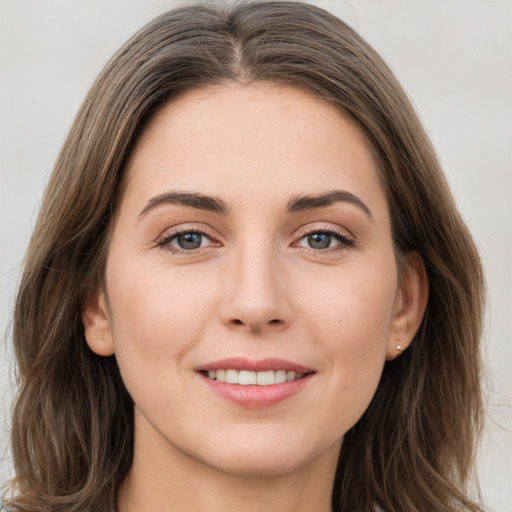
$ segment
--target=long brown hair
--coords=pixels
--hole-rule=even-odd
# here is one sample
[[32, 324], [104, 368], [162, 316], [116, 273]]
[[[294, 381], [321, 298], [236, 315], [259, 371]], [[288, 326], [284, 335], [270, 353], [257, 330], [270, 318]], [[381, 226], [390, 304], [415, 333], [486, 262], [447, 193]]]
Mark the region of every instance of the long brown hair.
[[133, 404], [121, 380], [115, 357], [98, 357], [85, 344], [80, 308], [85, 294], [102, 280], [111, 222], [116, 209], [126, 161], [149, 117], [182, 92], [232, 80], [244, 83], [268, 81], [305, 89], [341, 109], [365, 133], [380, 168], [380, 176], [389, 204], [397, 260], [412, 250], [418, 252], [424, 260], [430, 289], [426, 315], [412, 345], [399, 359], [386, 363], [378, 390], [365, 414], [344, 437], [331, 500], [335, 511], [372, 511], [377, 503], [386, 512], [482, 510], [465, 495], [474, 460], [474, 445], [481, 428], [482, 414], [479, 344], [481, 330], [484, 287], [480, 261], [472, 239], [458, 213], [432, 146], [400, 85], [379, 55], [346, 24], [318, 7], [289, 1], [250, 1], [229, 5], [196, 4], [167, 12], [148, 24], [122, 47], [97, 79], [79, 112], [55, 166], [29, 248], [15, 309], [13, 335], [19, 374], [19, 389], [12, 422], [12, 443], [16, 476], [13, 486], [15, 496], [5, 502], [13, 511], [115, 511], [117, 489], [131, 465], [133, 450]]

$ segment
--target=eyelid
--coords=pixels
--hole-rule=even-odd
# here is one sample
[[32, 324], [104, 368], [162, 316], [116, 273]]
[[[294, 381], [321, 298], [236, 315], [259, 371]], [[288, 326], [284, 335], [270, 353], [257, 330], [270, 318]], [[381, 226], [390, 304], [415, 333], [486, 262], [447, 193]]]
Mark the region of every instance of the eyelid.
[[193, 224], [183, 224], [176, 227], [165, 230], [155, 241], [155, 246], [167, 250], [172, 253], [191, 254], [196, 253], [202, 249], [206, 249], [206, 247], [190, 250], [184, 250], [171, 246], [170, 242], [178, 236], [189, 233], [198, 233], [210, 240], [211, 244], [207, 247], [221, 245], [213, 233], [203, 225]]
[[[173, 228], [168, 229], [154, 241], [155, 246], [176, 254], [196, 254], [200, 251], [208, 248], [222, 245], [218, 238], [209, 227], [202, 224], [190, 223], [192, 224], [182, 224]], [[323, 249], [317, 249], [298, 246], [306, 250], [321, 253], [336, 252], [334, 251], [355, 247], [355, 236], [347, 230], [340, 227], [329, 224], [313, 225], [309, 224], [297, 230], [292, 246], [296, 246], [306, 236], [316, 233], [325, 233], [334, 236], [340, 243], [334, 247]], [[211, 243], [206, 247], [201, 247], [197, 249], [184, 250], [170, 245], [170, 242], [182, 234], [197, 233], [207, 238]]]
[[340, 245], [332, 248], [322, 249], [304, 248], [308, 250], [324, 253], [331, 251], [339, 250], [345, 248], [351, 248], [355, 247], [355, 236], [347, 230], [343, 230], [342, 228], [328, 224], [324, 224], [322, 225], [315, 225], [313, 226], [309, 225], [302, 228], [297, 232], [295, 244], [302, 240], [306, 236], [316, 233], [324, 233], [335, 236], [340, 241]]

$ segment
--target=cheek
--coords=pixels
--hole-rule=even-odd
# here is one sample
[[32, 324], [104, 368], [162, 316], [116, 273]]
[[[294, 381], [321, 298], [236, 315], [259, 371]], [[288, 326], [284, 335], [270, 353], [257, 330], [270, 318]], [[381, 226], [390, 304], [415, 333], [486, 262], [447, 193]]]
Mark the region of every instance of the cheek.
[[356, 417], [362, 414], [371, 400], [380, 379], [386, 355], [386, 350], [393, 316], [396, 287], [396, 276], [388, 267], [387, 272], [371, 273], [362, 270], [345, 273], [343, 277], [327, 280], [317, 286], [318, 294], [306, 300], [304, 309], [305, 327], [311, 336], [316, 335], [320, 349], [326, 357], [325, 363], [329, 378], [330, 403], [341, 400], [339, 411], [353, 411]]
[[397, 278], [392, 265], [382, 265], [372, 272], [365, 268], [349, 268], [332, 275], [327, 275], [320, 281], [317, 276], [311, 276], [315, 286], [304, 285], [296, 304], [315, 326], [315, 331], [324, 333], [326, 343], [330, 344], [331, 352], [354, 352], [359, 355], [368, 352], [370, 347], [385, 346], [391, 325], [397, 288]]
[[150, 375], [155, 377], [155, 382], [168, 380], [165, 374], [172, 370], [178, 372], [184, 355], [198, 342], [213, 312], [210, 301], [207, 296], [208, 284], [203, 282], [201, 286], [198, 277], [187, 271], [171, 271], [167, 268], [147, 265], [138, 265], [136, 261], [128, 262], [112, 258], [107, 274], [109, 305], [116, 357], [128, 388], [132, 379]]

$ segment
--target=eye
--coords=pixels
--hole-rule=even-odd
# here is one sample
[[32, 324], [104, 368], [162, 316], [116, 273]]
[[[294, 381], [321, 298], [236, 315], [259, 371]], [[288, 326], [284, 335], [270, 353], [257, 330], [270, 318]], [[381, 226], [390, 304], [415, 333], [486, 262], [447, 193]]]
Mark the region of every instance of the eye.
[[173, 252], [189, 252], [209, 246], [213, 244], [212, 239], [203, 232], [196, 230], [183, 230], [181, 231], [172, 233], [166, 236], [157, 242], [158, 246], [169, 250]]
[[333, 238], [331, 234], [325, 233], [314, 233], [305, 237], [309, 246], [310, 247], [316, 249], [326, 249], [330, 247]]
[[204, 239], [202, 233], [193, 232], [182, 234], [174, 237], [173, 242], [175, 241], [179, 248], [186, 250], [191, 250], [200, 248], [203, 244]]
[[301, 237], [297, 244], [298, 246], [321, 251], [331, 249], [335, 250], [344, 248], [345, 247], [353, 247], [354, 243], [343, 234], [333, 230], [320, 230], [311, 232]]

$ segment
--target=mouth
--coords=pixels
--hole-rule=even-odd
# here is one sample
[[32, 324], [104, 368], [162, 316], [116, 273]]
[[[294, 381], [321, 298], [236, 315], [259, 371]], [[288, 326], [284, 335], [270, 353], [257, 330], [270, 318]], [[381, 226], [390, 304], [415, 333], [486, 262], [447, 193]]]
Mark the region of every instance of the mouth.
[[217, 370], [201, 370], [199, 373], [215, 381], [231, 384], [236, 384], [244, 386], [254, 385], [259, 386], [269, 386], [277, 384], [282, 384], [288, 382], [292, 382], [303, 378], [307, 375], [315, 372], [299, 373], [294, 371], [278, 370], [257, 371], [230, 369], [221, 369]]
[[261, 408], [274, 405], [298, 393], [306, 387], [316, 373], [313, 369], [280, 359], [268, 359], [260, 361], [255, 361], [239, 358], [232, 358], [208, 364], [196, 370], [209, 389], [219, 396], [239, 406], [247, 408]]

